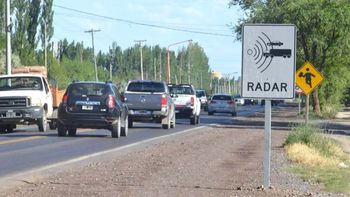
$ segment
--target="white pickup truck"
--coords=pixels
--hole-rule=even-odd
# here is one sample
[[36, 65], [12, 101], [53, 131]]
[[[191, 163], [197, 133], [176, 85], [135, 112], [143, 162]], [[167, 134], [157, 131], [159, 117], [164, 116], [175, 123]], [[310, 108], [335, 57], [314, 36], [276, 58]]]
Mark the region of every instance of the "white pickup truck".
[[168, 84], [169, 90], [170, 92], [175, 105], [176, 118], [183, 119], [190, 119], [190, 123], [193, 125], [201, 123], [200, 122], [200, 117], [201, 103], [199, 99], [196, 95], [196, 91], [193, 85], [187, 84], [180, 84], [176, 85], [172, 84]]
[[37, 124], [40, 132], [45, 132], [47, 128], [47, 117], [51, 117], [53, 111], [52, 102], [52, 97], [48, 83], [44, 75], [38, 74], [32, 74], [29, 73], [25, 74], [20, 74], [4, 75], [0, 76], [0, 132], [12, 132], [17, 124]]

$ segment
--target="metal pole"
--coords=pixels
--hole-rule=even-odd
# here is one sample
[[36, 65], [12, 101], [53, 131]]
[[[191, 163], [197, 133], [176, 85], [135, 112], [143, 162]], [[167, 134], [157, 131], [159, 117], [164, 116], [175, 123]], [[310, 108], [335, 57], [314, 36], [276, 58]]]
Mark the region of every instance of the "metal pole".
[[47, 40], [46, 36], [47, 32], [47, 25], [45, 20], [44, 22], [44, 66], [47, 67]]
[[167, 83], [170, 83], [170, 55], [169, 48], [168, 46], [167, 53], [167, 65], [166, 69], [167, 67], [166, 71], [167, 75], [166, 73], [166, 79]]
[[270, 187], [270, 169], [271, 149], [271, 100], [267, 99], [265, 101], [265, 121], [264, 140], [264, 159], [263, 163], [264, 173], [264, 179], [263, 177], [264, 187], [266, 188]]
[[301, 93], [299, 93], [298, 96], [298, 114], [300, 117], [301, 111]]
[[144, 79], [143, 74], [143, 61], [142, 46], [142, 42], [146, 42], [146, 40], [135, 40], [135, 42], [139, 43], [140, 51], [140, 68], [141, 80], [142, 80]]
[[6, 3], [6, 74], [10, 75], [11, 73], [12, 66], [11, 65], [11, 56], [12, 52], [11, 47], [11, 29], [10, 12], [10, 0], [7, 0]]
[[93, 56], [94, 60], [95, 74], [95, 80], [98, 81], [98, 77], [97, 68], [96, 59], [94, 47], [94, 32], [98, 32], [102, 30], [96, 30], [92, 29], [84, 32], [89, 33], [91, 33], [92, 39], [92, 44]]
[[191, 44], [192, 40], [192, 39], [188, 40], [187, 40], [175, 43], [168, 45], [167, 52], [167, 73], [166, 77], [167, 83], [171, 83], [170, 70], [170, 53], [169, 48], [172, 46], [186, 42], [190, 42]]
[[306, 95], [306, 108], [305, 111], [306, 109], [305, 118], [305, 123], [308, 124], [309, 120], [309, 95], [310, 94]]

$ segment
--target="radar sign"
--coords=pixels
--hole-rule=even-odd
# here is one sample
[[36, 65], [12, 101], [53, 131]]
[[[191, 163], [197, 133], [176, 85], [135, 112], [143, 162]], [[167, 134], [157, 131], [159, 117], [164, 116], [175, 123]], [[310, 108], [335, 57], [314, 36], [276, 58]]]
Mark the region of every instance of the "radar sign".
[[295, 25], [259, 24], [243, 24], [242, 41], [243, 39], [242, 48], [242, 97], [250, 98], [273, 99], [283, 99], [294, 98], [295, 76], [295, 63], [296, 29]]

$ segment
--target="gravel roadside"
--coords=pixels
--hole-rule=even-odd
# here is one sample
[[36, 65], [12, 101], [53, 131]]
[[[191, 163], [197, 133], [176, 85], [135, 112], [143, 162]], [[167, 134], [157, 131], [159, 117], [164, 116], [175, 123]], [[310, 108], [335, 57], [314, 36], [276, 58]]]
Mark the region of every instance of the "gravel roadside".
[[282, 144], [289, 131], [283, 130], [272, 130], [271, 189], [261, 189], [263, 177], [262, 171], [263, 151], [263, 129], [213, 126], [193, 131], [180, 135], [168, 138], [104, 156], [100, 156], [77, 165], [70, 165], [59, 171], [51, 173], [33, 181], [25, 181], [19, 186], [12, 187], [0, 192], [0, 196], [114, 196], [221, 196], [341, 196], [343, 195], [321, 192], [319, 186], [308, 183], [287, 172], [287, 168], [291, 165], [286, 159]]

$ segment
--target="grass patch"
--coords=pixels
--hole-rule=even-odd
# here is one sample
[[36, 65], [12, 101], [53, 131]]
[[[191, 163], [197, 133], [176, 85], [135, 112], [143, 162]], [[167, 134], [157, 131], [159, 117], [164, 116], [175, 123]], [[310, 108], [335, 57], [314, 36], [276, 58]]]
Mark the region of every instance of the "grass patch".
[[[295, 126], [292, 131], [288, 136], [284, 143], [288, 158], [293, 162], [297, 164], [291, 170], [299, 175], [303, 178], [303, 179], [321, 184], [325, 190], [332, 192], [338, 192], [348, 194], [350, 194], [350, 158], [348, 154], [344, 153], [339, 143], [323, 134], [321, 129], [311, 125], [304, 125]], [[342, 167], [338, 164], [345, 164], [346, 168]]]

